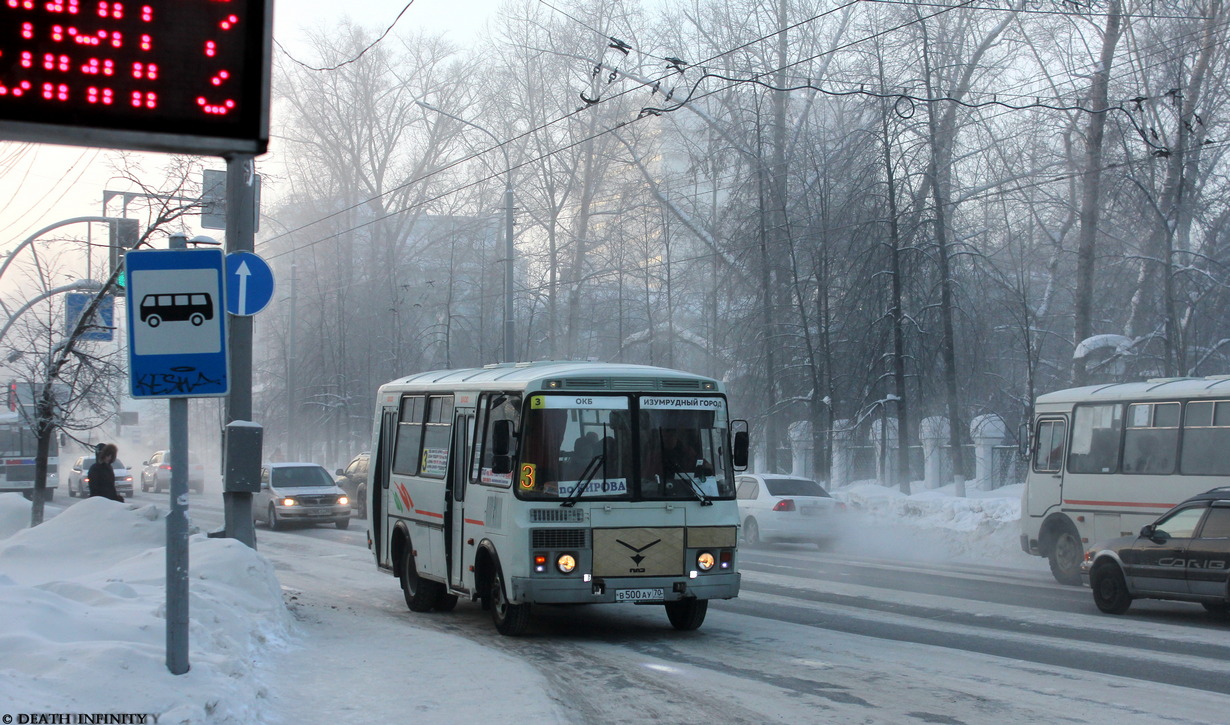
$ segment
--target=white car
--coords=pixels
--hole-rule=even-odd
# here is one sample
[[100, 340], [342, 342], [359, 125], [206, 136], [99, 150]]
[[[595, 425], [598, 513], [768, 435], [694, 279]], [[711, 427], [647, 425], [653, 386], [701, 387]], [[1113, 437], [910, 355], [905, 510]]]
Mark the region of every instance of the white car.
[[[68, 493], [70, 497], [78, 497], [85, 498], [89, 497], [88, 471], [95, 461], [93, 454], [76, 458], [68, 475], [67, 480]], [[115, 486], [118, 493], [126, 498], [132, 497], [134, 487], [132, 474], [118, 457], [112, 464], [115, 478]]]
[[742, 537], [745, 544], [752, 545], [770, 541], [811, 542], [824, 549], [829, 540], [837, 536], [838, 518], [845, 509], [844, 504], [832, 498], [826, 490], [814, 480], [798, 477], [768, 474], [741, 474], [736, 477], [738, 507], [741, 523]]
[[265, 521], [271, 530], [277, 530], [292, 522], [315, 523], [332, 523], [339, 529], [347, 529], [350, 518], [350, 501], [345, 491], [336, 485], [333, 478], [324, 467], [314, 463], [300, 462], [266, 463], [262, 468], [260, 490], [253, 498], [252, 508], [254, 522]]

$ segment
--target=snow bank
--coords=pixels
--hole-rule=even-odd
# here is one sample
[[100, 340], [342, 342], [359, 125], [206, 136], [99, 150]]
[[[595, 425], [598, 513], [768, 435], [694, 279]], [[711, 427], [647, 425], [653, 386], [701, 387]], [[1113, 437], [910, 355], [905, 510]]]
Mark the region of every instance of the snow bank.
[[22, 529], [29, 526], [31, 514], [31, 504], [20, 493], [0, 493], [0, 540], [6, 539]]
[[0, 496], [0, 646], [0, 698], [9, 712], [98, 712], [158, 714], [163, 723], [258, 721], [266, 691], [254, 677], [264, 651], [285, 641], [291, 624], [271, 564], [237, 541], [193, 536], [190, 543], [190, 673], [177, 677], [165, 667], [165, 510], [154, 505], [138, 506], [95, 497], [81, 502], [29, 530], [30, 503], [15, 494]]
[[1022, 553], [1019, 543], [1020, 500], [1024, 484], [1003, 487], [992, 491], [975, 490], [967, 485], [967, 497], [954, 497], [952, 485], [934, 489], [924, 489], [922, 482], [913, 482], [910, 496], [874, 481], [864, 481], [831, 491], [834, 497], [846, 503], [851, 517], [851, 526], [845, 541], [856, 541], [855, 547], [869, 555], [905, 557], [920, 560], [973, 562], [1020, 568], [1046, 568], [1045, 560]]

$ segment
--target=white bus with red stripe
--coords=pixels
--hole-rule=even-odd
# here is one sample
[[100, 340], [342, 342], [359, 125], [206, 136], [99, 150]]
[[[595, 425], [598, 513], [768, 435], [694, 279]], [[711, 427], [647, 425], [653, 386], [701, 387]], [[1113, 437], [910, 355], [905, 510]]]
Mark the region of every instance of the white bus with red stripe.
[[1030, 467], [1022, 500], [1021, 545], [1026, 553], [1047, 557], [1057, 582], [1080, 584], [1080, 564], [1088, 544], [1134, 533], [1177, 504], [1198, 493], [1230, 483], [1230, 375], [1205, 378], [1179, 378], [1083, 387], [1053, 392], [1037, 398], [1030, 437]]
[[415, 612], [449, 611], [462, 596], [490, 609], [498, 632], [517, 635], [526, 629], [532, 604], [625, 603], [662, 605], [675, 629], [693, 630], [703, 623], [709, 600], [736, 597], [739, 587], [734, 470], [746, 466], [747, 431], [733, 432], [723, 385], [713, 379], [658, 367], [590, 362], [534, 362], [415, 374], [386, 384], [378, 392], [368, 484], [369, 540], [378, 567], [399, 578], [408, 607]]
[[[18, 492], [30, 499], [35, 485], [35, 471], [37, 463], [37, 439], [27, 420], [19, 413], [6, 411], [0, 414], [0, 492]], [[45, 500], [51, 500], [58, 485], [58, 439], [52, 434], [48, 451]]]

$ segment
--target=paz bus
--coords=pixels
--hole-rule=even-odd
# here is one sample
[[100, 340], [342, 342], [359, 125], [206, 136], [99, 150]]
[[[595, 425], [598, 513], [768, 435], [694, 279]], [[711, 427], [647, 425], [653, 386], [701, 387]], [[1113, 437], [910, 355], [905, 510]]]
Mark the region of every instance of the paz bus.
[[519, 635], [527, 628], [532, 604], [627, 603], [662, 606], [672, 626], [680, 630], [695, 630], [704, 621], [709, 600], [735, 598], [740, 586], [737, 555], [738, 522], [733, 471], [746, 467], [748, 439], [745, 422], [729, 420], [723, 386], [713, 379], [658, 367], [590, 362], [534, 362], [420, 373], [387, 383], [379, 389], [374, 422], [368, 485], [369, 541], [377, 566], [398, 578], [410, 611], [450, 611], [461, 596], [483, 604], [501, 635]]
[[1054, 578], [1064, 584], [1081, 584], [1080, 567], [1086, 547], [1110, 538], [1131, 535], [1169, 509], [1193, 495], [1230, 482], [1230, 375], [1205, 378], [1158, 379], [1141, 382], [1099, 385], [1058, 391], [1037, 397], [1029, 442], [1030, 465], [1021, 504], [1021, 547], [1027, 553], [1048, 558]]
[[[19, 492], [29, 498], [34, 491], [37, 448], [37, 440], [29, 424], [20, 413], [5, 411], [0, 414], [0, 492]], [[52, 435], [47, 462], [46, 500], [52, 500], [58, 481], [58, 435]]]

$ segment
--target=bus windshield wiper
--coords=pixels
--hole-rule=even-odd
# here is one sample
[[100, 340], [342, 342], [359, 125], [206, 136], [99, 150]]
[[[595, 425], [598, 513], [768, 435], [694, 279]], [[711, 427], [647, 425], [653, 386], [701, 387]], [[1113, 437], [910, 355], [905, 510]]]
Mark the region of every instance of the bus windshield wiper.
[[697, 497], [700, 501], [702, 506], [708, 506], [714, 504], [704, 492], [693, 476], [685, 472], [681, 471], [677, 475], [688, 482]]
[[605, 457], [603, 453], [599, 453], [593, 457], [584, 470], [579, 484], [569, 496], [559, 505], [562, 507], [572, 507], [584, 492], [593, 478]]

